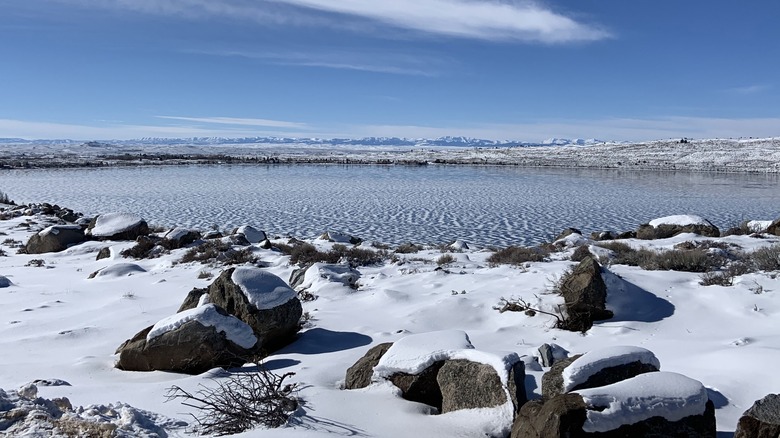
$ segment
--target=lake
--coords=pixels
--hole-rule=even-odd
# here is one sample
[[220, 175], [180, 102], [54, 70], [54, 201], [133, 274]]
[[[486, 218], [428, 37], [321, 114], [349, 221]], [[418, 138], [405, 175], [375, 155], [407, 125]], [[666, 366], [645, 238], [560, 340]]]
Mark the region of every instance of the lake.
[[769, 220], [780, 217], [780, 175], [700, 173], [463, 166], [231, 165], [201, 166], [126, 167], [89, 169], [0, 170], [0, 189], [17, 202], [50, 202], [90, 215], [114, 211], [137, 212], [154, 225], [228, 229], [246, 223], [276, 235], [291, 235], [303, 238], [315, 237], [326, 230], [346, 232], [364, 239], [396, 244], [404, 242], [441, 243], [458, 239], [482, 245], [534, 244], [550, 239], [567, 226], [587, 232], [599, 230], [627, 231], [658, 217], [675, 214], [698, 214], [724, 229], [747, 219]]

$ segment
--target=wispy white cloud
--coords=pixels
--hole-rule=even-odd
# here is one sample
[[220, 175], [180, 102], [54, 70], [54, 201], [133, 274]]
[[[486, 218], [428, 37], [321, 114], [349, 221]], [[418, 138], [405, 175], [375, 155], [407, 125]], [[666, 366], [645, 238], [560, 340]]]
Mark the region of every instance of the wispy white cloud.
[[771, 89], [771, 86], [764, 84], [756, 84], [754, 85], [746, 86], [730, 88], [724, 91], [729, 93], [743, 95], [748, 95], [757, 94]]
[[124, 9], [142, 13], [190, 18], [202, 18], [217, 17], [240, 20], [250, 20], [261, 24], [306, 25], [325, 26], [342, 29], [376, 30], [375, 26], [366, 26], [366, 21], [418, 33], [470, 39], [559, 43], [600, 40], [611, 36], [609, 32], [598, 26], [582, 22], [532, 1], [482, 0], [265, 0], [250, 2], [243, 0], [68, 0], [82, 5]]
[[172, 116], [155, 116], [158, 118], [163, 119], [212, 124], [227, 125], [250, 126], [279, 128], [300, 129], [308, 129], [308, 126], [304, 123], [253, 118], [214, 117], [194, 117]]
[[272, 0], [278, 2], [328, 12], [349, 15], [369, 19], [396, 27], [427, 33], [459, 37], [493, 40], [519, 40], [552, 43], [599, 40], [610, 36], [607, 31], [594, 26], [578, 22], [572, 18], [562, 15], [533, 2], [522, 3], [476, 0], [378, 0], [374, 1], [358, 0]]
[[366, 53], [357, 51], [351, 52], [347, 51], [315, 52], [310, 53], [297, 51], [277, 52], [236, 50], [200, 50], [188, 52], [216, 56], [238, 57], [259, 60], [270, 64], [324, 68], [340, 69], [389, 74], [432, 77], [440, 76], [449, 63], [433, 56], [395, 53]]

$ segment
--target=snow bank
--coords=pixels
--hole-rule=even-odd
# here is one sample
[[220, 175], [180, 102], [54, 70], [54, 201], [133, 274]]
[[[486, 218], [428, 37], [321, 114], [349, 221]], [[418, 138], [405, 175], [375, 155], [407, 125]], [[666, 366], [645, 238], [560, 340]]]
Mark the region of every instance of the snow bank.
[[564, 392], [568, 392], [573, 388], [580, 384], [584, 383], [593, 375], [606, 368], [627, 364], [638, 361], [642, 363], [652, 365], [660, 369], [660, 363], [652, 351], [640, 347], [628, 346], [613, 346], [590, 351], [574, 361], [562, 371], [563, 383], [563, 388]]
[[704, 413], [708, 399], [707, 390], [700, 382], [677, 373], [665, 372], [644, 373], [633, 378], [602, 387], [575, 391], [581, 395], [588, 408], [586, 421], [582, 429], [586, 432], [604, 432], [616, 429], [623, 425], [633, 424], [654, 417], [659, 416], [671, 421], [678, 421], [686, 417]]
[[763, 232], [774, 222], [770, 220], [768, 221], [762, 220], [752, 220], [747, 222], [747, 227], [750, 231], [758, 233]]
[[661, 225], [675, 225], [679, 226], [696, 225], [712, 226], [712, 224], [707, 220], [699, 216], [693, 215], [673, 215], [651, 220], [648, 224], [654, 227], [657, 227]]
[[285, 283], [282, 279], [275, 275], [256, 267], [237, 267], [232, 274], [231, 279], [241, 290], [245, 295], [251, 304], [260, 310], [265, 310], [280, 306], [297, 297], [297, 293]]
[[318, 263], [314, 263], [310, 268], [305, 271], [304, 278], [298, 289], [309, 289], [318, 285], [324, 281], [326, 283], [337, 282], [347, 286], [355, 284], [359, 277], [359, 273], [348, 266], [350, 265], [341, 265]]
[[43, 237], [51, 234], [56, 236], [61, 231], [65, 230], [69, 230], [80, 231], [81, 227], [77, 225], [52, 225], [40, 231], [38, 235]]
[[158, 321], [147, 335], [146, 340], [150, 341], [155, 338], [180, 327], [190, 321], [196, 321], [205, 326], [214, 326], [216, 330], [225, 334], [227, 339], [240, 346], [246, 349], [250, 349], [258, 342], [252, 330], [247, 324], [235, 317], [230, 315], [223, 315], [218, 312], [214, 304], [206, 304], [199, 307], [183, 311]]
[[102, 269], [95, 274], [95, 278], [110, 277], [123, 277], [130, 276], [136, 273], [142, 273], [147, 272], [145, 269], [138, 265], [133, 263], [117, 263], [119, 264], [112, 265]]
[[142, 218], [136, 215], [127, 213], [107, 213], [98, 216], [96, 219], [95, 227], [90, 231], [93, 236], [100, 237], [105, 237], [110, 236], [129, 230], [143, 222]]

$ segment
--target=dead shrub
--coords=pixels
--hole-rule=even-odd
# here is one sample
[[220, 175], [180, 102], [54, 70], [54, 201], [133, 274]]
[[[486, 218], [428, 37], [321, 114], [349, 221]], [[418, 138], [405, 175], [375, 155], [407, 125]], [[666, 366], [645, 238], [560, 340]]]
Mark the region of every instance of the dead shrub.
[[199, 245], [189, 249], [178, 262], [185, 263], [193, 262], [210, 263], [220, 263], [228, 265], [251, 263], [255, 262], [256, 258], [248, 248], [244, 248], [237, 250], [233, 248], [231, 244], [216, 239], [206, 241]]
[[198, 424], [198, 433], [220, 436], [244, 432], [258, 426], [273, 428], [279, 427], [287, 423], [291, 415], [298, 407], [299, 401], [296, 396], [297, 384], [284, 381], [295, 374], [291, 372], [279, 375], [272, 372], [259, 365], [258, 371], [234, 374], [224, 380], [212, 379], [217, 385], [211, 388], [201, 384], [198, 391], [191, 393], [176, 385], [168, 388], [165, 401], [180, 400], [183, 405], [197, 409], [199, 414], [192, 416]]
[[518, 266], [528, 262], [538, 262], [545, 261], [549, 255], [549, 251], [547, 248], [537, 247], [532, 248], [515, 246], [511, 246], [497, 251], [489, 256], [487, 260], [488, 264], [492, 266], [496, 266], [502, 264], [508, 264]]
[[591, 252], [586, 245], [582, 245], [577, 247], [573, 253], [570, 259], [572, 261], [581, 262], [584, 258], [592, 256]]
[[405, 243], [400, 245], [395, 249], [395, 253], [402, 254], [407, 254], [416, 253], [418, 252], [423, 248], [419, 246], [412, 243]]
[[443, 254], [438, 258], [436, 259], [436, 263], [438, 266], [442, 266], [450, 264], [456, 261], [455, 257], [450, 254]]
[[773, 271], [780, 270], [780, 243], [766, 247], [760, 248], [750, 253], [749, 260], [755, 269], [765, 271]]
[[368, 249], [356, 247], [349, 247], [339, 244], [334, 244], [331, 250], [326, 252], [320, 251], [313, 245], [306, 243], [293, 246], [290, 256], [290, 264], [309, 265], [316, 263], [338, 263], [343, 260], [350, 264], [352, 267], [373, 265], [383, 262], [386, 257], [385, 251], [375, 251]]

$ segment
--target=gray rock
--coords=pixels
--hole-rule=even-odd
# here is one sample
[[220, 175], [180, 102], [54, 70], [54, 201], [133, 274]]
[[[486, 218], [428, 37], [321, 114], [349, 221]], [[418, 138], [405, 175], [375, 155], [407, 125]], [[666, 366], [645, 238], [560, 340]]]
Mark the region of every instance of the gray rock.
[[[632, 378], [643, 373], [660, 371], [653, 365], [644, 363], [639, 361], [635, 361], [630, 363], [605, 368], [595, 373], [584, 382], [572, 388], [570, 392], [576, 390], [599, 387], [608, 385]], [[546, 373], [542, 377], [542, 395], [545, 397], [551, 397], [563, 393], [563, 379], [562, 374], [564, 369], [582, 355], [577, 355], [572, 357], [558, 362]]]
[[780, 437], [780, 394], [770, 394], [762, 399], [755, 402], [752, 407], [747, 410], [739, 420], [734, 436], [734, 438], [776, 438]]
[[606, 301], [607, 291], [606, 286], [601, 276], [601, 267], [593, 257], [585, 257], [575, 268], [571, 274], [563, 278], [560, 285], [560, 291], [564, 299], [567, 316], [566, 323], [562, 328], [572, 331], [579, 331], [584, 332], [590, 329], [595, 321], [612, 318], [613, 313], [606, 309]]
[[558, 394], [562, 394], [564, 385], [562, 374], [563, 370], [578, 358], [583, 355], [579, 354], [562, 360], [556, 361], [552, 366], [550, 370], [543, 374], [542, 379], [542, 395], [545, 397], [551, 397]]
[[[299, 329], [299, 322], [303, 312], [300, 301], [296, 296], [285, 303], [270, 309], [258, 309], [250, 302], [239, 286], [234, 283], [231, 278], [235, 268], [231, 268], [222, 272], [207, 289], [211, 302], [223, 308], [230, 314], [235, 316], [249, 325], [262, 343], [262, 348], [268, 353], [291, 343]], [[279, 280], [272, 287], [288, 287], [281, 278], [275, 277]], [[267, 291], [256, 291], [262, 293]]]
[[293, 289], [296, 289], [303, 283], [306, 272], [311, 266], [310, 264], [294, 269], [291, 274], [288, 282]]
[[780, 236], [780, 219], [776, 219], [778, 220], [775, 220], [769, 225], [765, 231], [766, 234], [777, 235], [775, 236]]
[[351, 367], [346, 371], [345, 385], [345, 389], [355, 389], [364, 388], [370, 385], [373, 373], [373, 369], [378, 363], [381, 358], [393, 344], [391, 343], [382, 343], [373, 347]]
[[13, 284], [12, 283], [7, 277], [0, 275], [0, 288], [4, 288], [9, 287]]
[[111, 254], [110, 247], [104, 247], [99, 250], [96, 256], [96, 260], [107, 259], [105, 258], [110, 258]]
[[582, 430], [586, 417], [586, 405], [579, 394], [561, 394], [547, 401], [539, 400], [530, 401], [521, 408], [514, 421], [511, 433], [511, 438], [530, 438], [581, 437], [586, 436]]
[[546, 400], [536, 400], [526, 403], [521, 409], [514, 421], [510, 438], [588, 437], [611, 438], [644, 437], [716, 438], [716, 430], [714, 403], [707, 401], [705, 412], [701, 415], [688, 416], [678, 421], [670, 421], [662, 417], [654, 417], [633, 424], [620, 426], [619, 428], [605, 432], [595, 433], [587, 433], [582, 430], [587, 414], [587, 407], [579, 394], [571, 393], [558, 395]]
[[662, 239], [674, 236], [683, 233], [692, 233], [708, 237], [720, 237], [720, 230], [714, 225], [710, 224], [691, 224], [682, 226], [680, 225], [664, 224], [654, 227], [648, 224], [643, 224], [636, 230], [636, 238], [645, 240]]
[[437, 408], [441, 413], [442, 405], [442, 394], [437, 379], [439, 371], [445, 362], [443, 361], [437, 361], [420, 373], [415, 375], [404, 373], [397, 373], [389, 377], [390, 381], [401, 390], [403, 398], [407, 400], [425, 404]]
[[618, 237], [614, 232], [610, 231], [595, 231], [591, 233], [591, 239], [595, 241], [613, 240], [617, 238]]
[[177, 227], [165, 234], [163, 246], [168, 249], [176, 249], [184, 247], [200, 239], [201, 235], [199, 231]]
[[59, 252], [68, 248], [69, 246], [81, 243], [87, 239], [80, 226], [75, 225], [53, 225], [30, 237], [25, 247], [27, 254], [39, 254], [51, 252]]
[[538, 348], [539, 356], [541, 363], [542, 367], [551, 367], [556, 361], [564, 359], [568, 357], [569, 352], [565, 349], [556, 344], [549, 344], [545, 343]]
[[[437, 380], [442, 398], [441, 413], [445, 413], [463, 409], [498, 407], [507, 402], [503, 385], [499, 376], [493, 366], [464, 360], [447, 360], [437, 373]], [[520, 361], [511, 369], [508, 381], [513, 404], [516, 412], [526, 401], [524, 382], [524, 364]]]
[[[111, 240], [118, 241], [123, 240], [134, 241], [140, 236], [144, 236], [149, 235], [150, 231], [147, 222], [140, 217], [121, 213], [107, 213], [96, 217], [92, 219], [87, 227], [86, 234], [98, 240]], [[102, 224], [114, 221], [119, 217], [123, 217], [122, 227], [111, 229], [107, 231], [102, 229]], [[97, 232], [95, 227], [100, 227]]]
[[[146, 328], [124, 343], [116, 350], [120, 357], [115, 367], [129, 371], [147, 371], [160, 370], [193, 374], [199, 374], [216, 367], [228, 368], [242, 365], [252, 358], [256, 351], [243, 348], [228, 340], [223, 332], [219, 332], [212, 326], [205, 326], [195, 320], [191, 320], [177, 328], [147, 341], [146, 337], [152, 327]], [[221, 314], [227, 315], [224, 310], [219, 309]]]
[[232, 234], [236, 235], [237, 234], [243, 235], [246, 240], [250, 243], [259, 243], [267, 239], [266, 233], [253, 227], [249, 225], [243, 225], [233, 230]]

